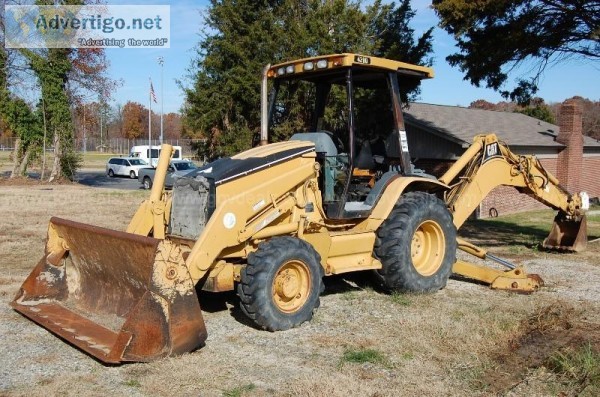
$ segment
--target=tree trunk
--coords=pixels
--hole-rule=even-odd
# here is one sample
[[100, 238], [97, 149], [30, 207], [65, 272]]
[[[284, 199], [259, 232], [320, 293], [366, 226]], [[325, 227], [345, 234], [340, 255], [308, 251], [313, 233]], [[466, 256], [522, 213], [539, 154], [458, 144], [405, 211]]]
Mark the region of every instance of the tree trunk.
[[22, 159], [21, 162], [19, 169], [19, 176], [26, 176], [26, 172], [28, 167], [29, 159], [31, 155], [32, 149], [32, 145], [29, 145], [26, 150]]
[[13, 155], [13, 169], [11, 173], [10, 178], [14, 178], [19, 175], [20, 161], [20, 157], [21, 143], [21, 139], [17, 137], [15, 144]]
[[40, 181], [45, 179], [46, 164], [46, 150], [47, 128], [46, 116], [45, 107], [45, 102], [42, 98], [42, 104], [43, 126], [43, 137], [42, 158], [42, 168], [40, 177]]
[[61, 142], [60, 137], [58, 131], [55, 130], [53, 138], [54, 144], [54, 159], [52, 169], [50, 174], [49, 181], [50, 183], [56, 179], [60, 179], [62, 175], [60, 167], [61, 149]]

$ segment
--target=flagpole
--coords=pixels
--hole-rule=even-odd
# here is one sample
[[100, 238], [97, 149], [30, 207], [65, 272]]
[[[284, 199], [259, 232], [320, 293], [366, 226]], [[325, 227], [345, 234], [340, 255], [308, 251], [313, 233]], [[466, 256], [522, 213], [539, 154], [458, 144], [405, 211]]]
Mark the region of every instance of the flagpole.
[[163, 126], [164, 104], [164, 82], [163, 78], [164, 64], [164, 59], [161, 55], [159, 58], [158, 56], [158, 62], [161, 67], [161, 104], [160, 125], [160, 143], [162, 146], [163, 142]]
[[151, 133], [151, 117], [152, 89], [152, 85], [151, 80], [149, 77], [150, 82], [149, 99], [149, 118], [148, 116], [149, 122], [149, 134], [148, 139], [149, 139], [148, 143], [149, 149], [149, 156], [150, 167], [153, 167], [152, 162]]

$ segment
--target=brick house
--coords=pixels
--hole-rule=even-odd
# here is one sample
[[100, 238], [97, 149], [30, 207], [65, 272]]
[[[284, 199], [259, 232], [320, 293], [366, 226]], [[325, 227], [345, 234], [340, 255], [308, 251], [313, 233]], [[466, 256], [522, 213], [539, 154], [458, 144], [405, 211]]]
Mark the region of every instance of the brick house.
[[[523, 114], [418, 103], [411, 103], [404, 115], [410, 151], [416, 166], [438, 177], [461, 155], [470, 144], [474, 136], [483, 133], [494, 133], [510, 147], [515, 154], [535, 154], [548, 171], [555, 175], [570, 192], [586, 191], [592, 198], [600, 197], [600, 142], [582, 135], [582, 111], [575, 101], [566, 101], [561, 108], [560, 126], [541, 121]], [[499, 214], [513, 213], [546, 207], [534, 199], [518, 192], [512, 187], [501, 186], [493, 190], [480, 206], [478, 217], [487, 217], [493, 207]]]

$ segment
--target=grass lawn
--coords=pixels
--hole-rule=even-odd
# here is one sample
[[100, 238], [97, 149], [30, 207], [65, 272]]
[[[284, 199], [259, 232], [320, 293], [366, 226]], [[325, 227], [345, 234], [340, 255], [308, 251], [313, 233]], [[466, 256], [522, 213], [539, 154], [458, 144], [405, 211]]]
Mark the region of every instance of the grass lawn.
[[[125, 156], [119, 154], [98, 152], [94, 151], [89, 151], [86, 153], [81, 153], [83, 160], [82, 168], [87, 169], [104, 169], [109, 158], [114, 157]], [[0, 151], [0, 172], [12, 170], [13, 163], [12, 160], [12, 151]], [[42, 164], [42, 160], [40, 159], [31, 164], [29, 171], [40, 171]], [[50, 168], [54, 158], [53, 153], [49, 152], [48, 151], [46, 159], [46, 169]]]
[[93, 152], [88, 151], [87, 153], [83, 154], [83, 168], [104, 169], [109, 158], [114, 157], [125, 156], [123, 155], [109, 153]]

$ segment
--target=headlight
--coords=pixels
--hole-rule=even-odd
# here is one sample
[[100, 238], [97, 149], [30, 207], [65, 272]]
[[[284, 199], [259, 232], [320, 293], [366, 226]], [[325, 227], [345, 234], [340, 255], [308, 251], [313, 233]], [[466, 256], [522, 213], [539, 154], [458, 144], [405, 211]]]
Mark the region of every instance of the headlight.
[[283, 67], [281, 67], [277, 69], [277, 75], [280, 76], [284, 75], [285, 73], [285, 68]]
[[287, 72], [289, 74], [294, 73], [294, 66], [292, 65], [290, 65], [286, 67], [286, 74]]
[[317, 68], [319, 69], [323, 69], [327, 68], [328, 64], [327, 60], [326, 59], [322, 59], [317, 62]]
[[304, 62], [303, 68], [305, 71], [309, 71], [314, 70], [314, 64], [311, 62], [306, 62], [305, 64]]

